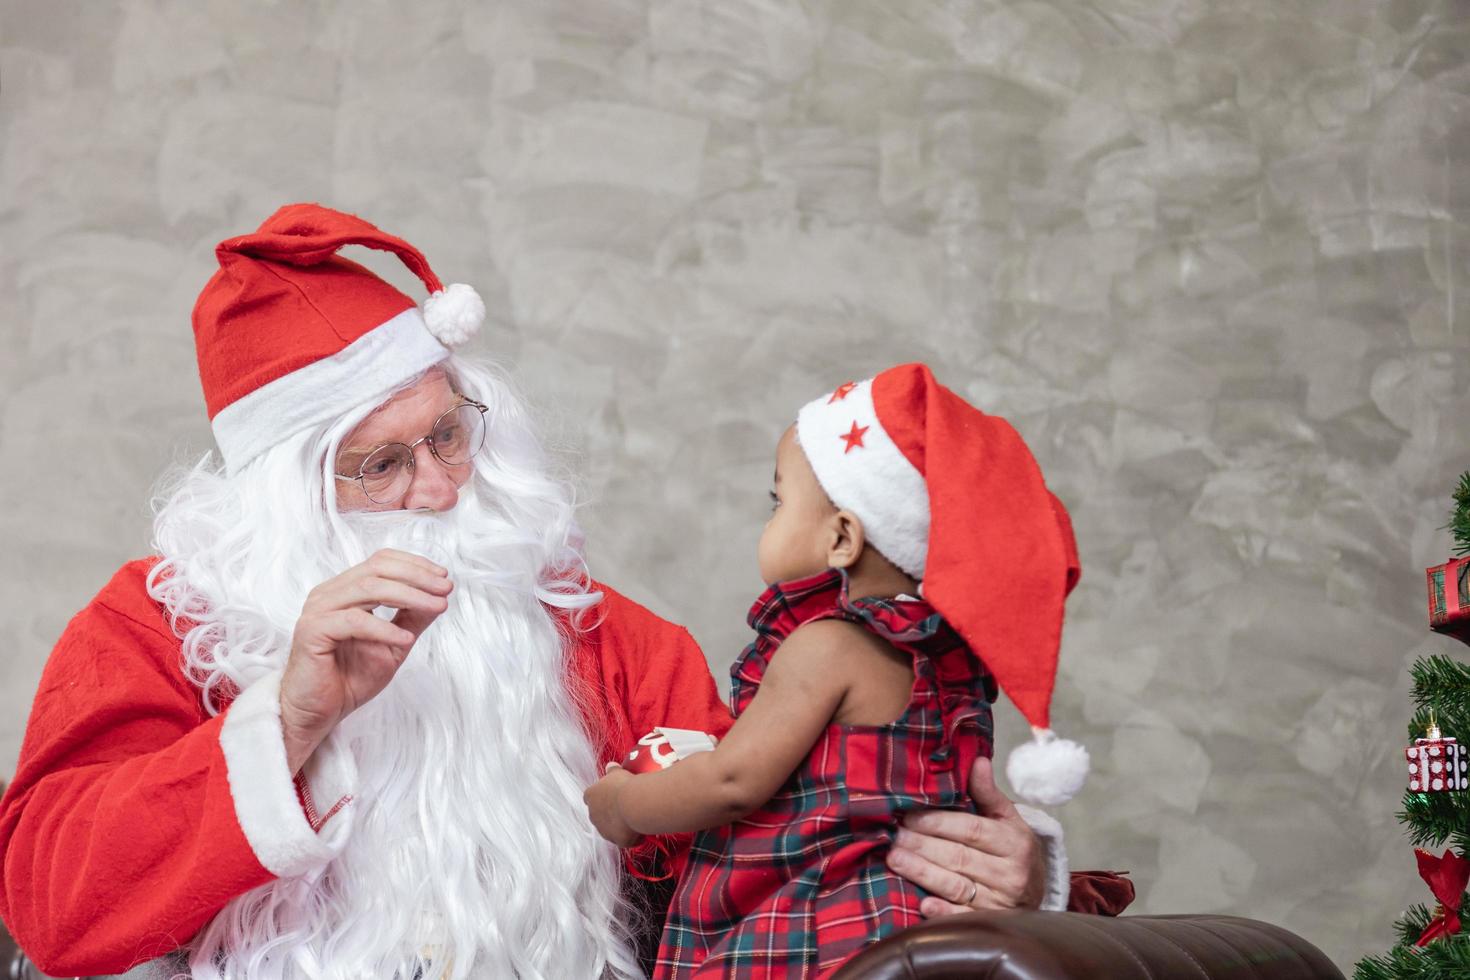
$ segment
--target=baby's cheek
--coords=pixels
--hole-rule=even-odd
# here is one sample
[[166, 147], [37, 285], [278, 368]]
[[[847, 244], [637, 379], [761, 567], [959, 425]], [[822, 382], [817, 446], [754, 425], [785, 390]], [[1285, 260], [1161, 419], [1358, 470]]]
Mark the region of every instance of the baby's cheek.
[[763, 580], [768, 583], [775, 580], [774, 576], [776, 567], [779, 563], [779, 532], [777, 518], [773, 516], [765, 525], [757, 544], [757, 556], [759, 569]]
[[757, 554], [759, 559], [763, 562], [765, 561], [770, 549], [770, 541], [772, 537], [772, 526], [774, 522], [774, 517], [764, 525], [757, 543]]

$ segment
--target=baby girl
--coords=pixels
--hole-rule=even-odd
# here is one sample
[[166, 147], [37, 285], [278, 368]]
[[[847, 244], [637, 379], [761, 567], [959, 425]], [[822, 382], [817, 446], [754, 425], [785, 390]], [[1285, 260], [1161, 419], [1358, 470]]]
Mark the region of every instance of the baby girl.
[[758, 543], [760, 572], [769, 587], [748, 614], [757, 637], [732, 666], [734, 725], [717, 747], [641, 776], [615, 767], [586, 794], [591, 818], [605, 838], [627, 847], [643, 835], [698, 831], [671, 905], [654, 978], [826, 976], [871, 943], [918, 922], [923, 891], [885, 866], [902, 814], [925, 809], [974, 809], [965, 784], [973, 761], [992, 750], [991, 704], [1000, 685], [1032, 724], [1037, 738], [1013, 753], [1008, 771], [1015, 792], [1038, 803], [1061, 803], [1079, 788], [1088, 766], [1084, 749], [1053, 737], [1047, 721], [1065, 600], [1080, 574], [1069, 519], [1019, 435], [1003, 419], [983, 414], [937, 383], [926, 366], [911, 363], [838, 388], [805, 406], [777, 445], [772, 515]]

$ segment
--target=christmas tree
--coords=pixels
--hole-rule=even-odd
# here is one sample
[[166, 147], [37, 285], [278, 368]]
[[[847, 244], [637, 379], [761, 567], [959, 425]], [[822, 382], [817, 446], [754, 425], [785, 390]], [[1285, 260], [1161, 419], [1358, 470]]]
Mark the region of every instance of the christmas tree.
[[[1437, 902], [1415, 904], [1394, 924], [1399, 940], [1387, 953], [1364, 959], [1357, 964], [1353, 980], [1397, 980], [1470, 977], [1470, 930], [1461, 929], [1460, 911], [1470, 915], [1465, 890], [1470, 871], [1470, 792], [1459, 774], [1470, 734], [1470, 666], [1442, 653], [1417, 659], [1411, 668], [1414, 714], [1409, 726], [1409, 785], [1399, 817], [1416, 852], [1420, 873]], [[1458, 558], [1428, 571], [1431, 628], [1470, 642], [1470, 561]], [[1470, 555], [1470, 471], [1461, 475], [1449, 526], [1458, 556]]]

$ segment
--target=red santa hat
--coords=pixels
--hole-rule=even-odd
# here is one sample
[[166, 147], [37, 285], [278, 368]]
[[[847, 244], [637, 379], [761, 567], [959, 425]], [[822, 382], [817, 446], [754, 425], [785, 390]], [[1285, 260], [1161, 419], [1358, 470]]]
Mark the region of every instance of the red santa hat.
[[[342, 416], [345, 412], [385, 396], [441, 360], [478, 330], [486, 314], [483, 302], [472, 288], [461, 283], [444, 287], [418, 249], [355, 216], [314, 204], [291, 204], [278, 209], [254, 233], [224, 240], [215, 249], [220, 268], [201, 291], [192, 315], [201, 381], [214, 434], [229, 472], [234, 472], [287, 435]], [[429, 295], [423, 307], [367, 269], [336, 254], [346, 244], [391, 251], [422, 281]]]
[[1034, 740], [1011, 752], [1006, 771], [1015, 793], [1031, 802], [1052, 806], [1066, 801], [1082, 786], [1089, 764], [1085, 748], [1056, 737], [1050, 728], [1049, 709], [1056, 672], [1065, 600], [1081, 573], [1068, 511], [1045, 485], [1040, 468], [1016, 430], [1002, 418], [980, 412], [937, 381], [925, 364], [907, 364], [884, 371], [868, 381], [848, 382], [801, 408], [797, 423], [797, 439], [831, 501], [860, 519], [868, 541], [903, 571], [922, 582], [922, 594], [974, 650], [1034, 729]]

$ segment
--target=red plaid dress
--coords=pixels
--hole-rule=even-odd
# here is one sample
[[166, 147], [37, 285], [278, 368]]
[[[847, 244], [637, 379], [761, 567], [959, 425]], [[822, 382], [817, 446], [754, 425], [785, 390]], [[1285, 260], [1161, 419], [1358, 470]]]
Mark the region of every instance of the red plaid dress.
[[758, 636], [732, 666], [732, 708], [737, 717], [753, 699], [773, 654], [798, 625], [833, 617], [860, 624], [913, 656], [915, 679], [910, 703], [897, 722], [881, 726], [830, 725], [792, 776], [767, 804], [730, 826], [697, 834], [671, 906], [656, 963], [655, 980], [791, 978], [825, 977], [866, 946], [920, 921], [921, 889], [889, 871], [884, 860], [902, 813], [925, 808], [974, 809], [965, 789], [971, 762], [991, 750], [994, 681], [974, 654], [926, 601], [911, 599], [848, 599], [846, 572], [835, 568], [811, 577], [770, 587], [753, 605], [748, 619]]

